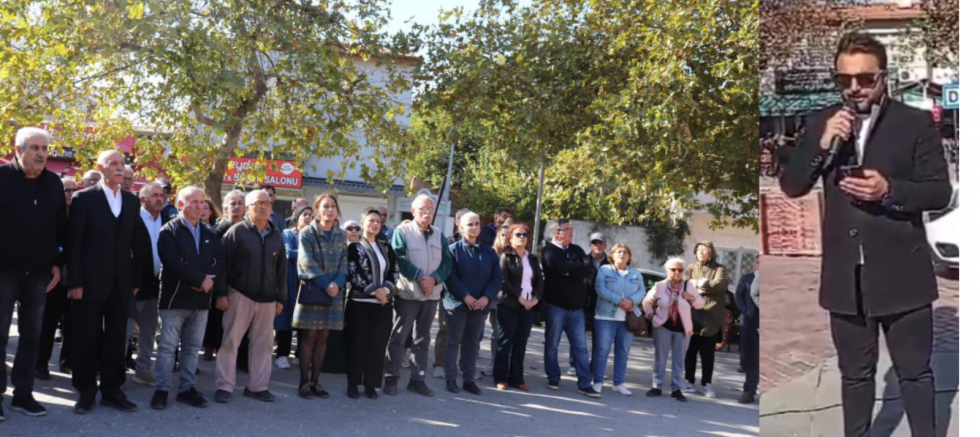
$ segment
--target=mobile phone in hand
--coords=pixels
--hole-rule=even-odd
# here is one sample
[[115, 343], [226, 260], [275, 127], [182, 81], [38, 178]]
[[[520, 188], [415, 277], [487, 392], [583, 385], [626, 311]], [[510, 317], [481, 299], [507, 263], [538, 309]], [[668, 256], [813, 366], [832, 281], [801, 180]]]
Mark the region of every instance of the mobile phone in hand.
[[837, 172], [838, 180], [848, 177], [862, 178], [864, 177], [862, 165], [846, 165], [838, 168]]

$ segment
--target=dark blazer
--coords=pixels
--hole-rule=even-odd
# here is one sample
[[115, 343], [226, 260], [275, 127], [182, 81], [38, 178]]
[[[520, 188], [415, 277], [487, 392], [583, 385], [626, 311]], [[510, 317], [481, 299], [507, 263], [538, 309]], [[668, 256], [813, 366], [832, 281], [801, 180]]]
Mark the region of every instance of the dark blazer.
[[[523, 309], [518, 300], [522, 293], [523, 267], [523, 262], [514, 249], [508, 247], [500, 258], [500, 262], [503, 279], [501, 290], [498, 294], [498, 305], [518, 309]], [[538, 298], [540, 304], [543, 299], [544, 279], [537, 257], [528, 252], [528, 260], [533, 272], [532, 285], [532, 296]]]
[[116, 293], [125, 300], [131, 299], [133, 288], [140, 288], [143, 269], [137, 268], [145, 255], [143, 235], [148, 235], [140, 215], [140, 203], [135, 195], [121, 189], [122, 207], [118, 218], [113, 215], [101, 184], [74, 193], [69, 215], [70, 242], [68, 253], [68, 289], [83, 287], [82, 301], [103, 302]]
[[[142, 270], [142, 283], [139, 291], [136, 296], [137, 302], [159, 297], [160, 291], [160, 277], [154, 274], [153, 265], [153, 256], [152, 251], [157, 249], [153, 247], [149, 232], [144, 223], [139, 236], [141, 243], [139, 246], [143, 252], [139, 258], [140, 260], [139, 266]], [[173, 218], [169, 213], [167, 209], [163, 209], [160, 214], [161, 219], [161, 223], [164, 227]], [[142, 216], [140, 213], [139, 219], [142, 223]]]
[[736, 304], [739, 310], [746, 319], [753, 319], [758, 317], [758, 309], [750, 295], [751, 284], [755, 276], [755, 272], [741, 276], [736, 289]]
[[[823, 257], [819, 300], [822, 307], [836, 313], [855, 315], [861, 310], [867, 316], [879, 316], [898, 313], [928, 305], [938, 297], [931, 257], [922, 222], [922, 212], [944, 208], [950, 201], [952, 191], [939, 133], [927, 113], [894, 101], [886, 101], [865, 145], [862, 167], [876, 170], [890, 181], [890, 192], [882, 201], [875, 203], [858, 203], [841, 191], [836, 182], [838, 166], [857, 161], [854, 139], [844, 143], [834, 160], [818, 145], [826, 121], [841, 108], [840, 104], [826, 108], [808, 117], [805, 139], [796, 149], [780, 180], [783, 191], [791, 198], [806, 195], [818, 179], [822, 178], [825, 209], [822, 225]], [[860, 279], [863, 308], [858, 308], [855, 277], [861, 256], [861, 246], [865, 260]]]
[[161, 271], [159, 309], [209, 310], [212, 293], [191, 290], [202, 285], [207, 275], [215, 275], [214, 283], [217, 287], [218, 280], [217, 276], [222, 274], [224, 251], [221, 241], [216, 232], [203, 221], [199, 222], [199, 250], [195, 245], [192, 233], [178, 216], [178, 219], [172, 220], [163, 226], [158, 241], [158, 252], [162, 266]]
[[389, 297], [396, 291], [397, 259], [392, 248], [387, 243], [376, 238], [376, 242], [380, 250], [385, 254], [386, 268], [384, 272], [380, 271], [377, 254], [366, 239], [362, 238], [358, 243], [348, 245], [348, 282], [350, 289], [349, 298], [354, 299], [369, 299], [374, 298], [375, 292], [382, 287], [387, 287], [389, 291]]

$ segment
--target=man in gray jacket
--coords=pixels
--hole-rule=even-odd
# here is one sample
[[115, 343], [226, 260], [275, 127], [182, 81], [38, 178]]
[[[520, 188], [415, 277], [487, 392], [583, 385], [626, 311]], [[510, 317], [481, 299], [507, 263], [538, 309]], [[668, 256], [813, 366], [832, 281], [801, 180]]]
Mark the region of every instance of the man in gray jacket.
[[409, 390], [425, 396], [433, 396], [434, 392], [426, 386], [425, 382], [431, 326], [436, 313], [444, 282], [449, 278], [452, 262], [447, 240], [441, 230], [431, 225], [436, 213], [433, 200], [425, 195], [420, 195], [412, 203], [414, 221], [401, 223], [393, 233], [392, 244], [400, 272], [397, 284], [397, 294], [394, 300], [395, 317], [393, 330], [389, 343], [385, 366], [385, 381], [384, 392], [389, 395], [396, 395], [399, 375], [399, 365], [405, 352], [405, 341], [414, 329], [416, 335], [412, 349], [411, 381], [408, 385]]
[[272, 205], [270, 197], [264, 190], [254, 190], [246, 196], [247, 213], [244, 220], [232, 226], [221, 239], [226, 252], [224, 275], [218, 275], [215, 287], [216, 307], [224, 312], [223, 321], [224, 337], [216, 359], [216, 403], [229, 403], [235, 383], [238, 348], [246, 332], [251, 329], [255, 332], [269, 334], [252, 336], [249, 347], [249, 381], [243, 395], [271, 403], [276, 397], [267, 389], [272, 367], [270, 356], [273, 346], [273, 320], [281, 311], [286, 298], [286, 265], [285, 248], [281, 233], [270, 220]]

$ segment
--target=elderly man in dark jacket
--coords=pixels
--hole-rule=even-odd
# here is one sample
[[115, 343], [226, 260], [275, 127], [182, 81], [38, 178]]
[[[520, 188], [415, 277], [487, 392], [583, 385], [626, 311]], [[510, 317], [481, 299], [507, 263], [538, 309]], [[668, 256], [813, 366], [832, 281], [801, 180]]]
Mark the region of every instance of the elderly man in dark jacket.
[[270, 220], [272, 205], [271, 197], [264, 190], [254, 190], [246, 196], [247, 213], [244, 220], [232, 226], [224, 236], [222, 240], [226, 253], [224, 274], [219, 275], [215, 292], [218, 309], [224, 311], [223, 323], [224, 337], [217, 355], [215, 401], [221, 403], [229, 402], [235, 385], [236, 369], [236, 359], [240, 342], [248, 329], [269, 334], [252, 336], [249, 347], [249, 382], [244, 391], [244, 395], [266, 402], [273, 402], [276, 397], [267, 389], [272, 367], [270, 356], [274, 343], [272, 334], [274, 319], [281, 311], [287, 296], [286, 286], [287, 278], [285, 247], [281, 232]]
[[[15, 138], [15, 160], [0, 167], [0, 239], [3, 245], [0, 255], [0, 351], [5, 351], [15, 302], [20, 302], [18, 325], [20, 336], [13, 369], [12, 382], [15, 387], [12, 408], [32, 416], [46, 415], [45, 409], [34, 400], [32, 393], [46, 296], [59, 282], [62, 259], [58, 248], [67, 246], [67, 216], [62, 184], [57, 175], [45, 169], [50, 137], [47, 132], [38, 128], [23, 128], [18, 131]], [[6, 366], [0, 364], [0, 394], [5, 393], [7, 383]], [[2, 404], [0, 404], [0, 421], [4, 418]]]
[[217, 275], [221, 274], [224, 256], [224, 251], [215, 231], [202, 222], [202, 215], [208, 208], [203, 191], [195, 187], [186, 187], [177, 194], [177, 205], [180, 211], [178, 218], [164, 225], [159, 235], [158, 250], [162, 266], [159, 311], [161, 323], [161, 333], [156, 364], [156, 390], [151, 401], [151, 408], [161, 410], [166, 408], [177, 342], [181, 342], [180, 359], [180, 384], [176, 400], [195, 407], [205, 407], [207, 403], [202, 395], [195, 389], [198, 353], [202, 345], [211, 297]]
[[742, 315], [742, 322], [740, 328], [740, 364], [746, 374], [746, 383], [740, 399], [740, 403], [752, 403], [757, 389], [759, 374], [759, 310], [751, 295], [751, 285], [758, 274], [759, 262], [757, 257], [755, 264], [755, 271], [745, 275], [740, 279], [736, 291], [736, 303]]

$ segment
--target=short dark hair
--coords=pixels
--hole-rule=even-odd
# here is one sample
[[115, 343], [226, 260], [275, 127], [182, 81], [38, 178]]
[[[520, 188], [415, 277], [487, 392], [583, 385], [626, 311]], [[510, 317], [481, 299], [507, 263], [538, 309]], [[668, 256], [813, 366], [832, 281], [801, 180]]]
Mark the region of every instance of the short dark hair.
[[861, 32], [849, 32], [842, 37], [838, 44], [834, 60], [835, 69], [838, 58], [843, 54], [850, 54], [861, 53], [873, 55], [877, 58], [880, 70], [887, 71], [887, 55], [886, 50], [883, 44], [869, 34]]
[[258, 188], [264, 191], [272, 190], [273, 194], [277, 193], [275, 187], [271, 185], [265, 184], [267, 185], [262, 185]]
[[502, 214], [507, 213], [513, 215], [513, 213], [511, 209], [506, 207], [501, 207], [496, 209], [495, 214], [496, 215], [498, 216]]

